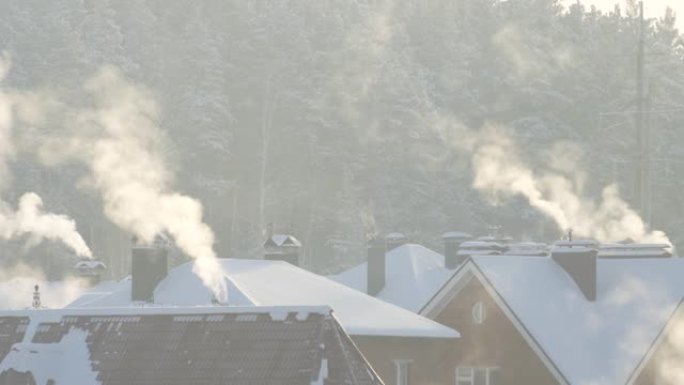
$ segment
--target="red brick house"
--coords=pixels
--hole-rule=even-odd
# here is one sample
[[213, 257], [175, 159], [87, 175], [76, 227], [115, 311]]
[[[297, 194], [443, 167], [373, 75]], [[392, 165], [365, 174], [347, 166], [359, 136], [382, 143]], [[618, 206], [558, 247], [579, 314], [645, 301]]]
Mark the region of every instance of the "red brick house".
[[[423, 308], [421, 314], [460, 331], [462, 335], [451, 354], [451, 380], [443, 382], [456, 385], [537, 384], [626, 384], [684, 295], [684, 259], [651, 257], [641, 259], [637, 253], [597, 256], [596, 251], [585, 247], [554, 247], [550, 256], [472, 256], [463, 264]], [[646, 381], [637, 384], [658, 384]]]

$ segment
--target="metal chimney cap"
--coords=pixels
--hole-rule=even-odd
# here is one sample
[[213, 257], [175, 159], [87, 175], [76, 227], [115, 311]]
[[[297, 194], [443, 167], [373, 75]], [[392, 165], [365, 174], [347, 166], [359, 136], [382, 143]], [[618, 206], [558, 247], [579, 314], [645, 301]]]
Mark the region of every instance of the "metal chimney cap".
[[293, 236], [288, 234], [274, 234], [264, 242], [264, 247], [281, 247], [285, 246], [298, 247], [302, 246], [301, 242]]

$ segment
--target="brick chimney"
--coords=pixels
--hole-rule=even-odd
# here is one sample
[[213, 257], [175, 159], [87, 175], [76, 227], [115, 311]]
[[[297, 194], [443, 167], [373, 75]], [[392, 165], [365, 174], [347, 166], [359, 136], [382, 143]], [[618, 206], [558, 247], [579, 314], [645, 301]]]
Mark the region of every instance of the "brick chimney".
[[157, 286], [166, 276], [168, 272], [168, 265], [167, 248], [165, 243], [160, 237], [154, 242], [148, 245], [140, 243], [134, 239], [132, 248], [131, 263], [131, 274], [132, 284], [131, 299], [134, 301], [139, 301], [154, 302], [154, 291]]
[[390, 251], [394, 249], [407, 243], [407, 237], [403, 234], [398, 232], [395, 232], [388, 234], [385, 239], [386, 241], [386, 251]]
[[382, 239], [375, 238], [369, 241], [367, 255], [368, 259], [367, 264], [367, 293], [370, 295], [375, 296], [383, 290], [386, 282], [386, 244]]
[[274, 234], [264, 242], [264, 260], [280, 261], [284, 261], [296, 266], [299, 266], [299, 253], [301, 246], [301, 242], [291, 235], [285, 234]]
[[551, 258], [566, 271], [583, 293], [587, 300], [592, 301], [596, 300], [597, 292], [597, 250], [592, 246], [596, 245], [588, 241], [566, 241], [562, 242], [557, 242], [551, 249]]
[[472, 235], [462, 232], [456, 231], [452, 231], [441, 235], [444, 243], [444, 249], [445, 267], [449, 269], [454, 269], [461, 265], [461, 263], [466, 259], [465, 255], [457, 253], [462, 242], [472, 239]]

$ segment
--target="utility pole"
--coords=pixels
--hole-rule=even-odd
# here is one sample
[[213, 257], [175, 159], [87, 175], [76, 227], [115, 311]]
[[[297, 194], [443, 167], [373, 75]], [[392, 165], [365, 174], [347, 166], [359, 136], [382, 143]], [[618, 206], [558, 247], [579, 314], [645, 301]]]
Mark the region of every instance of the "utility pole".
[[648, 170], [649, 166], [648, 162], [649, 140], [645, 125], [645, 115], [644, 111], [645, 107], [644, 86], [645, 33], [644, 22], [644, 12], [643, 1], [639, 1], [639, 35], [637, 51], [636, 88], [637, 86], [637, 105], [635, 118], [636, 138], [636, 160], [635, 169], [636, 173], [635, 190], [635, 201], [643, 218], [647, 221], [650, 219], [649, 196], [649, 180], [650, 178]]

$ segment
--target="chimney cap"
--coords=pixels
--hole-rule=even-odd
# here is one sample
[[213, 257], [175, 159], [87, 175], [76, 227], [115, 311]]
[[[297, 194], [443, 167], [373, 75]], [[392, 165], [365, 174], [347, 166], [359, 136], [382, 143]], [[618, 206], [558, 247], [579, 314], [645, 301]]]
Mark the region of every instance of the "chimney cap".
[[104, 270], [108, 267], [102, 261], [96, 260], [81, 260], [74, 265], [74, 268], [78, 270]]
[[300, 241], [292, 235], [286, 234], [274, 234], [264, 242], [264, 247], [301, 247], [302, 245]]
[[154, 238], [152, 242], [146, 242], [140, 238], [136, 236], [132, 236], [132, 248], [139, 248], [143, 249], [148, 248], [152, 249], [153, 248], [167, 248], [170, 244], [170, 240], [166, 236], [162, 234], [157, 234]]
[[576, 239], [574, 240], [559, 240], [551, 244], [554, 246], [570, 248], [577, 247], [594, 248], [598, 247], [599, 243], [595, 240], [591, 239]]

